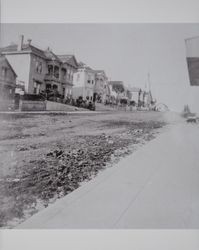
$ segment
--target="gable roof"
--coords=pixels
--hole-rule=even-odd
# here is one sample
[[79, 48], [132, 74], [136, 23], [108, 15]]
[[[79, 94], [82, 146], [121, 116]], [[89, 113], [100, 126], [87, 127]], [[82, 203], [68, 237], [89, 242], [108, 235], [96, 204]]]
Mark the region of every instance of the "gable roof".
[[48, 49], [44, 51], [44, 53], [47, 59], [50, 60], [54, 60], [60, 62], [62, 62], [58, 56], [56, 55], [48, 48]]
[[100, 74], [101, 73], [105, 74], [105, 71], [103, 70], [95, 70], [95, 72]]
[[86, 64], [82, 62], [79, 62], [78, 64], [78, 68], [83, 68], [87, 70], [90, 70], [94, 72], [96, 71], [94, 70], [89, 66]]
[[18, 46], [17, 44], [13, 44], [2, 48], [0, 48], [0, 53], [3, 54], [11, 53], [15, 53], [19, 54], [25, 52], [29, 53], [33, 53], [38, 56], [43, 58], [46, 59], [46, 57], [44, 51], [30, 44], [23, 44], [22, 46], [22, 50], [18, 51]]
[[15, 44], [11, 44], [11, 45], [1, 48], [0, 49], [0, 53], [5, 52], [13, 52], [17, 50], [17, 45]]
[[104, 75], [105, 78], [108, 79], [104, 70], [95, 70], [96, 75], [99, 75], [97, 74], [102, 75], [100, 74]]
[[17, 76], [17, 75], [13, 68], [5, 56], [0, 54], [0, 63], [4, 61], [5, 61], [8, 66], [11, 70], [15, 76], [16, 78]]
[[109, 81], [110, 86], [111, 85], [118, 84], [123, 84], [123, 81]]
[[66, 55], [58, 55], [59, 59], [64, 63], [66, 63], [76, 68], [78, 68], [79, 65], [74, 55], [64, 54]]

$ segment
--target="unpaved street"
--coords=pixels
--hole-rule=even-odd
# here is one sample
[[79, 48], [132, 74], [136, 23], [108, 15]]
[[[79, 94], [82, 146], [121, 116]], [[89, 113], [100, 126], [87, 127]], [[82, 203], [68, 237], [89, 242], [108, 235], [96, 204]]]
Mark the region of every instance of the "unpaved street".
[[93, 180], [47, 208], [20, 225], [19, 228], [29, 228], [90, 229], [199, 229], [199, 201], [198, 197], [199, 183], [199, 159], [198, 148], [199, 128], [198, 124], [188, 124], [183, 122], [168, 127], [160, 135], [119, 162], [116, 167], [110, 168], [104, 171]]
[[103, 169], [111, 166], [121, 158], [131, 153], [143, 144], [155, 138], [167, 121], [162, 113], [148, 112], [112, 112], [112, 113], [85, 115], [58, 115], [54, 114], [48, 115], [34, 115], [30, 114], [12, 115], [1, 115], [0, 120], [0, 218], [1, 227], [13, 227], [56, 200], [70, 193], [79, 187], [84, 182], [92, 179]]

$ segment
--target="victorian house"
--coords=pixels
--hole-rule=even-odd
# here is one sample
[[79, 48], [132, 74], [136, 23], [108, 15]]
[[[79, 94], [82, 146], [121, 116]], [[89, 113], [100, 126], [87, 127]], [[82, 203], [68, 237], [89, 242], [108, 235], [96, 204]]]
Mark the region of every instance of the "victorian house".
[[32, 45], [30, 39], [24, 44], [24, 37], [21, 35], [18, 44], [13, 44], [6, 47], [0, 49], [1, 54], [5, 56], [12, 67], [15, 71], [18, 76], [17, 81], [18, 86], [23, 86], [24, 94], [33, 94], [37, 95], [41, 93], [46, 94], [50, 92], [58, 94], [61, 98], [66, 98], [71, 95], [72, 84], [73, 80], [73, 74], [77, 69], [78, 65], [74, 56], [72, 55], [63, 55], [58, 56], [54, 53], [49, 48], [46, 50], [42, 50]]
[[80, 62], [79, 65], [78, 69], [76, 73], [74, 73], [73, 80], [73, 84], [72, 95], [73, 99], [78, 99], [80, 96], [83, 100], [94, 101], [93, 96], [94, 98], [95, 79], [95, 71], [84, 63]]

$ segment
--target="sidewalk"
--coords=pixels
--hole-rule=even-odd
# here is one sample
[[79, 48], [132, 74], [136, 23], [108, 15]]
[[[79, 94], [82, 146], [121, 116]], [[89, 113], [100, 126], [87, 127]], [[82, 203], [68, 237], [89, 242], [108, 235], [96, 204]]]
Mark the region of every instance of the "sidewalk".
[[152, 228], [157, 229], [162, 228], [176, 228], [180, 229], [199, 228], [199, 198], [198, 194], [199, 186], [199, 125], [179, 124], [172, 126], [156, 138], [141, 148], [131, 155], [122, 160], [115, 166], [104, 171], [94, 179], [83, 186], [32, 217], [17, 227], [18, 228], [74, 229], [104, 229], [129, 228], [135, 229]]

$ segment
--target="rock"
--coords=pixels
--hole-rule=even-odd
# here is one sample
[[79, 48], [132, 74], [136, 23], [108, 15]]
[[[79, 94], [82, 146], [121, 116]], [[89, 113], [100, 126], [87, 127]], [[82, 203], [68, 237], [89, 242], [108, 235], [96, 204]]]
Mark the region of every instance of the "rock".
[[22, 147], [18, 148], [18, 151], [27, 151], [29, 149], [26, 147]]

